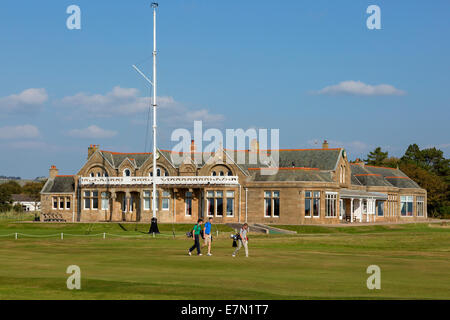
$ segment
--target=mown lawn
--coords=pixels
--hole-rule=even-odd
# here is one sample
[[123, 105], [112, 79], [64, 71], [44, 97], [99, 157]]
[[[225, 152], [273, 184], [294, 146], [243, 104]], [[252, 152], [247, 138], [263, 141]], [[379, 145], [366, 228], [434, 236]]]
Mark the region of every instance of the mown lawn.
[[[0, 299], [432, 299], [450, 299], [450, 229], [446, 226], [422, 224], [383, 226], [335, 228], [317, 227], [294, 227], [299, 235], [252, 235], [250, 243], [250, 258], [246, 259], [242, 254], [235, 258], [231, 257], [232, 249], [230, 235], [233, 231], [225, 226], [218, 226], [219, 237], [214, 240], [214, 257], [189, 257], [186, 253], [192, 242], [183, 235], [190, 227], [186, 225], [159, 225], [163, 234], [154, 238], [145, 234], [149, 226], [129, 224], [32, 224], [3, 221], [0, 225]], [[82, 290], [70, 292], [66, 287], [68, 265], [79, 265], [82, 273]], [[371, 291], [366, 288], [366, 268], [371, 265], [378, 265], [381, 269], [381, 290]], [[48, 239], [19, 237], [18, 241], [12, 236], [5, 238], [1, 236], [16, 233], [40, 236], [47, 234], [72, 234], [80, 236], [65, 236], [62, 241], [58, 236]], [[117, 236], [135, 236], [139, 238], [121, 238]], [[103, 232], [109, 234], [105, 240], [102, 236]]]

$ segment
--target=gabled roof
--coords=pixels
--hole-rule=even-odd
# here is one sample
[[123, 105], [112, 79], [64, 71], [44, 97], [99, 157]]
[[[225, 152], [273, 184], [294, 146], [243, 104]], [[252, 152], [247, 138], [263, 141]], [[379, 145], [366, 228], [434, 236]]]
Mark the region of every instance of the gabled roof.
[[58, 176], [53, 179], [49, 179], [42, 189], [41, 193], [71, 193], [75, 191], [75, 185], [74, 176]]

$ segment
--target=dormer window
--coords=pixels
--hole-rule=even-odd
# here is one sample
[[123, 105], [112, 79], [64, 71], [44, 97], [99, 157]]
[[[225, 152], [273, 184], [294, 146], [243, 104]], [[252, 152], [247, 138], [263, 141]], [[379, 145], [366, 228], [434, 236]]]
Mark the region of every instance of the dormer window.
[[130, 169], [125, 169], [123, 173], [123, 176], [128, 177], [132, 176], [131, 175], [131, 173]]

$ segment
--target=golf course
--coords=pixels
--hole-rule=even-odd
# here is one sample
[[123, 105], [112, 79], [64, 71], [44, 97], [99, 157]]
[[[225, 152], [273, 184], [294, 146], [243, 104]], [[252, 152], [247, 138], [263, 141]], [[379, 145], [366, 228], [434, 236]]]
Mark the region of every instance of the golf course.
[[[304, 226], [276, 226], [298, 232], [290, 235], [276, 233], [267, 235], [250, 233], [249, 258], [241, 251], [237, 257], [232, 257], [232, 228], [214, 225], [213, 256], [188, 256], [187, 251], [193, 242], [185, 236], [191, 225], [159, 225], [161, 234], [154, 237], [145, 233], [150, 225], [138, 224], [46, 224], [4, 219], [0, 221], [0, 300], [31, 299], [185, 299], [189, 300], [202, 299], [405, 299], [450, 299], [450, 227], [447, 223], [336, 227]], [[68, 278], [67, 269], [71, 264], [81, 268], [81, 290], [68, 290], [66, 284]], [[369, 276], [366, 271], [372, 264], [381, 268], [381, 290], [368, 290], [366, 283]]]

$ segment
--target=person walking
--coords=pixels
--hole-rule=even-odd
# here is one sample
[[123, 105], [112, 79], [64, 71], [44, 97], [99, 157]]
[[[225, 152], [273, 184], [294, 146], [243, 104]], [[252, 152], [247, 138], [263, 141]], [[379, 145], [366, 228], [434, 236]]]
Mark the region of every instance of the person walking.
[[234, 258], [241, 248], [243, 246], [245, 250], [246, 257], [248, 257], [249, 253], [248, 252], [248, 225], [246, 222], [241, 229], [239, 234], [240, 236], [240, 238], [238, 242], [238, 246], [234, 252], [233, 253], [232, 255]]
[[207, 256], [212, 256], [211, 252], [212, 238], [212, 226], [213, 218], [211, 217], [207, 220], [209, 221], [205, 223], [203, 233], [204, 231], [204, 243], [203, 247], [208, 247], [208, 251]]
[[193, 231], [194, 245], [189, 249], [188, 253], [191, 257], [192, 250], [193, 252], [196, 248], [197, 250], [197, 254], [198, 256], [202, 256], [200, 248], [200, 235], [202, 231], [202, 227], [201, 226], [203, 222], [203, 220], [202, 219], [198, 219], [197, 224], [194, 226]]

